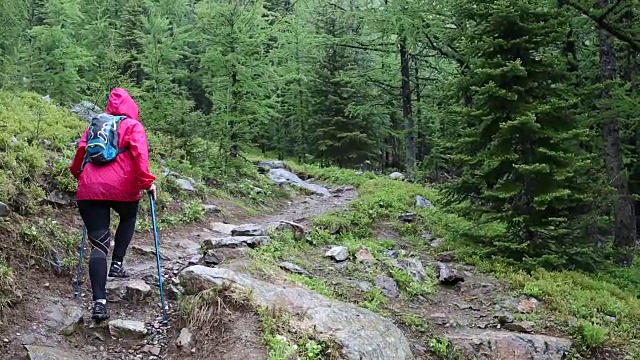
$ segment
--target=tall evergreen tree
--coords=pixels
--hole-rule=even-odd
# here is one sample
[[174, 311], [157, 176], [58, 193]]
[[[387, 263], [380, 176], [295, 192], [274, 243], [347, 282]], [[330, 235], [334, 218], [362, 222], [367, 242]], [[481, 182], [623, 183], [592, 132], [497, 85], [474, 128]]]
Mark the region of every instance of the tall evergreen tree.
[[589, 179], [582, 177], [589, 165], [588, 158], [579, 151], [578, 143], [587, 133], [578, 126], [570, 107], [575, 100], [565, 85], [569, 75], [560, 50], [566, 29], [566, 15], [538, 0], [495, 0], [491, 1], [457, 0], [455, 9], [457, 17], [468, 26], [461, 40], [470, 70], [459, 81], [459, 93], [470, 96], [471, 104], [462, 108], [463, 136], [456, 144], [456, 157], [463, 163], [463, 176], [451, 185], [449, 193], [454, 201], [470, 200], [476, 213], [502, 220], [507, 226], [507, 239], [492, 239], [492, 246], [498, 254], [522, 261], [532, 261], [545, 267], [585, 265], [593, 262], [592, 242], [586, 231], [590, 218]]

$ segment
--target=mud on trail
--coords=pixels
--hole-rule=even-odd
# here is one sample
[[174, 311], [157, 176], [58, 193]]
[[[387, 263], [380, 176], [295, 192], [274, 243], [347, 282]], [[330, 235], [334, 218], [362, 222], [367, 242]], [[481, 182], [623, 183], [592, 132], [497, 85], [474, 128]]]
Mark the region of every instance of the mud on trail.
[[[131, 276], [127, 279], [107, 278], [108, 307], [111, 316], [109, 320], [96, 325], [90, 318], [91, 295], [86, 256], [83, 269], [82, 297], [73, 298], [73, 276], [59, 278], [47, 272], [27, 274], [20, 280], [25, 284], [23, 300], [8, 312], [4, 324], [0, 324], [0, 359], [78, 360], [83, 359], [184, 359], [188, 358], [211, 359], [266, 359], [267, 350], [261, 337], [260, 323], [252, 310], [229, 312], [221, 332], [212, 333], [206, 341], [198, 340], [198, 347], [188, 352], [180, 351], [175, 344], [180, 335], [176, 297], [178, 284], [177, 276], [181, 270], [196, 263], [204, 263], [199, 246], [204, 238], [228, 236], [220, 215], [210, 215], [202, 223], [160, 231], [159, 237], [164, 275], [165, 297], [169, 307], [170, 321], [167, 331], [160, 326], [161, 312], [153, 237], [152, 232], [136, 233], [123, 263]], [[339, 208], [355, 198], [357, 192], [351, 187], [338, 189], [329, 196], [311, 195], [297, 197], [288, 201], [283, 209], [268, 211], [257, 216], [247, 216], [239, 212], [226, 217], [225, 222], [236, 225], [255, 224], [265, 227], [277, 225], [281, 219], [304, 224], [312, 217]], [[215, 259], [223, 266], [231, 262], [241, 264], [247, 260], [245, 249], [231, 247], [224, 249], [224, 259]], [[90, 251], [87, 244], [85, 255]]]

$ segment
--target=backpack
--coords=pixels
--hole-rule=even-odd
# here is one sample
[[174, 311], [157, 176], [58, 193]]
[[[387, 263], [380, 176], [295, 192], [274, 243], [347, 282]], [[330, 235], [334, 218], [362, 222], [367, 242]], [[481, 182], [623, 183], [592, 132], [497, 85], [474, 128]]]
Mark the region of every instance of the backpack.
[[91, 163], [98, 166], [107, 164], [113, 161], [117, 155], [127, 150], [127, 148], [119, 148], [118, 143], [118, 127], [121, 121], [125, 119], [125, 116], [114, 116], [106, 113], [102, 113], [93, 117], [88, 127], [85, 159], [82, 168], [88, 163]]

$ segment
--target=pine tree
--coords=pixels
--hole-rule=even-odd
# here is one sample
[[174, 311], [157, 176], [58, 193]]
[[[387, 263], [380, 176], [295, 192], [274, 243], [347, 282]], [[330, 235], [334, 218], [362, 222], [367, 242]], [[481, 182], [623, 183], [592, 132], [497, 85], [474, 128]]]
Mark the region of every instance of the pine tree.
[[448, 189], [452, 200], [461, 202], [469, 200], [475, 213], [503, 221], [507, 226], [507, 239], [493, 239], [492, 246], [497, 254], [520, 261], [531, 261], [545, 267], [584, 265], [592, 262], [592, 241], [586, 233], [590, 213], [590, 180], [584, 176], [589, 164], [588, 158], [579, 151], [578, 142], [588, 134], [580, 128], [570, 107], [575, 100], [565, 85], [568, 75], [565, 61], [560, 51], [567, 24], [566, 17], [556, 9], [539, 0], [458, 0], [454, 9], [460, 21], [469, 25], [460, 42], [465, 44], [464, 53], [470, 69], [459, 81], [459, 92], [470, 96], [471, 104], [460, 110], [464, 136], [456, 143], [456, 156], [463, 166], [463, 175]]
[[358, 91], [355, 78], [357, 71], [358, 59], [353, 50], [335, 43], [340, 39], [346, 37], [351, 29], [352, 24], [339, 14], [331, 10], [328, 5], [321, 5], [316, 17], [318, 31], [324, 35], [325, 41], [323, 53], [315, 70], [314, 82], [311, 86], [311, 92], [313, 99], [312, 112], [315, 117], [310, 121], [309, 128], [314, 146], [312, 154], [323, 161], [341, 166], [350, 166], [361, 163], [372, 157], [372, 151], [376, 143], [373, 139], [376, 130], [365, 116], [353, 113], [353, 106], [364, 102], [363, 93]]

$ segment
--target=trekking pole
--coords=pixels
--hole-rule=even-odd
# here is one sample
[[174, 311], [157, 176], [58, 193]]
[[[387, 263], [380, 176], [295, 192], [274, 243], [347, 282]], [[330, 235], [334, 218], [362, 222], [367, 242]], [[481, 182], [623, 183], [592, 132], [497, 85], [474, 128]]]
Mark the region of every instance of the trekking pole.
[[161, 268], [160, 255], [159, 241], [158, 237], [156, 216], [155, 205], [155, 201], [152, 193], [149, 191], [149, 195], [152, 217], [152, 223], [153, 227], [154, 237], [156, 256], [157, 267], [159, 282], [160, 297], [163, 315], [163, 324], [165, 327], [168, 323], [168, 320], [164, 297], [163, 278], [163, 272]]
[[78, 264], [76, 272], [76, 279], [74, 287], [74, 298], [80, 295], [81, 289], [82, 261], [83, 263], [83, 253], [85, 245], [86, 237], [87, 229], [86, 231], [86, 226], [83, 226], [83, 230], [81, 243], [79, 249], [79, 257]]

